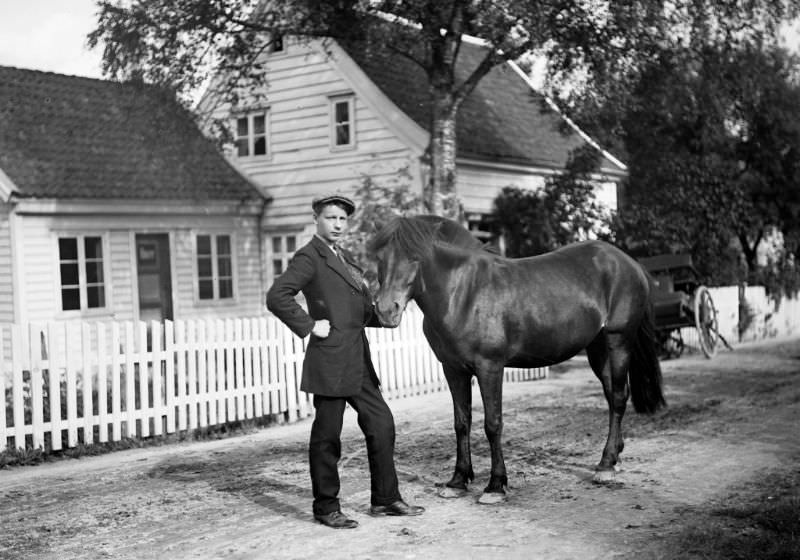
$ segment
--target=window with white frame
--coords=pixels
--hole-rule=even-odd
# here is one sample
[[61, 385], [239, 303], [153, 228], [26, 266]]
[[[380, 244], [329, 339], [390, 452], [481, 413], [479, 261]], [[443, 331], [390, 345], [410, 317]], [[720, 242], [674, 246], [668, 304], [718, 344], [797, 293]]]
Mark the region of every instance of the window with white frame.
[[235, 139], [236, 153], [238, 157], [264, 156], [268, 154], [268, 111], [262, 111], [236, 117], [235, 125]]
[[197, 296], [199, 300], [219, 300], [230, 299], [234, 297], [234, 268], [232, 246], [233, 248], [232, 237], [228, 234], [197, 234], [196, 239], [197, 288]]
[[290, 260], [297, 248], [297, 237], [294, 233], [287, 235], [275, 235], [271, 237], [270, 274], [270, 282], [282, 274], [287, 267]]
[[353, 148], [355, 144], [354, 111], [354, 99], [352, 95], [332, 97], [330, 101], [331, 123], [331, 146], [333, 150]]
[[103, 236], [77, 235], [58, 237], [59, 272], [60, 284], [61, 307], [63, 311], [83, 311], [91, 309], [100, 309], [106, 307], [106, 288], [104, 264]]

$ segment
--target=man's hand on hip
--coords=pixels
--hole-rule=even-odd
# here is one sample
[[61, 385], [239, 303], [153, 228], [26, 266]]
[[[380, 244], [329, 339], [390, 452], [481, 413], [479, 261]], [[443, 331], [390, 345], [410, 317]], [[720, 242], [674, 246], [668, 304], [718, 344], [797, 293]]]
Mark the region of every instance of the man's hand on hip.
[[327, 319], [324, 319], [315, 321], [314, 327], [312, 329], [311, 333], [319, 338], [325, 338], [329, 335], [330, 331], [330, 324]]

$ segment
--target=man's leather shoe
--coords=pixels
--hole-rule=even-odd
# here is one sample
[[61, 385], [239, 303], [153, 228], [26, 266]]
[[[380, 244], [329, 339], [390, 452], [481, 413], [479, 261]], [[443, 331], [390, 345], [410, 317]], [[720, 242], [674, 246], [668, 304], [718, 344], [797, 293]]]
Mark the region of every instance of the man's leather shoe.
[[414, 516], [422, 514], [425, 511], [423, 507], [419, 506], [413, 506], [409, 505], [402, 500], [399, 500], [387, 506], [371, 505], [369, 513], [373, 516]]
[[328, 514], [315, 514], [314, 517], [319, 523], [335, 529], [346, 529], [358, 527], [358, 522], [349, 518], [340, 511], [335, 511]]

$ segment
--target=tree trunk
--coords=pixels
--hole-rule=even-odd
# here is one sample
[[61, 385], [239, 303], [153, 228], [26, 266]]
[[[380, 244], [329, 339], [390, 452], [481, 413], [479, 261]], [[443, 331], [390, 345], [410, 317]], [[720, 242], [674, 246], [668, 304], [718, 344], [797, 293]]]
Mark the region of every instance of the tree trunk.
[[749, 272], [757, 269], [757, 250], [763, 236], [763, 230], [759, 230], [757, 236], [752, 245], [751, 245], [746, 232], [741, 232], [738, 234], [739, 240], [746, 263]]
[[456, 196], [456, 110], [451, 92], [436, 90], [432, 93], [434, 97], [432, 105], [433, 110], [430, 143], [428, 149], [430, 158], [431, 172], [425, 189], [424, 198], [430, 212], [437, 215], [457, 219], [459, 212]]

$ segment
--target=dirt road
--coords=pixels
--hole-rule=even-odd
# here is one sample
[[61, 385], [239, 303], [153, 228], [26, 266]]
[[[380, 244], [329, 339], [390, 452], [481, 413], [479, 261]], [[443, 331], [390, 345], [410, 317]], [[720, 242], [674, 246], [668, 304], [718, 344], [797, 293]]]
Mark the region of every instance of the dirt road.
[[763, 527], [737, 512], [755, 500], [779, 500], [800, 506], [797, 493], [800, 471], [800, 339], [740, 347], [709, 360], [694, 356], [663, 363], [668, 409], [654, 416], [637, 416], [630, 407], [623, 424], [626, 441], [621, 471], [613, 484], [602, 486], [591, 483], [592, 470], [600, 455], [606, 432], [607, 417], [600, 384], [579, 359], [554, 370], [549, 380], [505, 384], [505, 449], [511, 489], [507, 503], [487, 507], [474, 502], [488, 479], [488, 449], [482, 430], [482, 408], [476, 392], [474, 400], [473, 460], [477, 477], [469, 497], [451, 500], [437, 497], [436, 487], [452, 473], [455, 449], [449, 394], [443, 393], [390, 402], [398, 425], [397, 459], [404, 497], [427, 508], [425, 515], [414, 518], [369, 518], [369, 485], [365, 451], [352, 412], [348, 410], [341, 465], [344, 509], [361, 523], [357, 530], [334, 531], [312, 522], [306, 459], [309, 421], [274, 427], [223, 440], [184, 443], [0, 471], [0, 559], [252, 559], [537, 558], [541, 559], [644, 558], [725, 558], [748, 542], [770, 538]]

